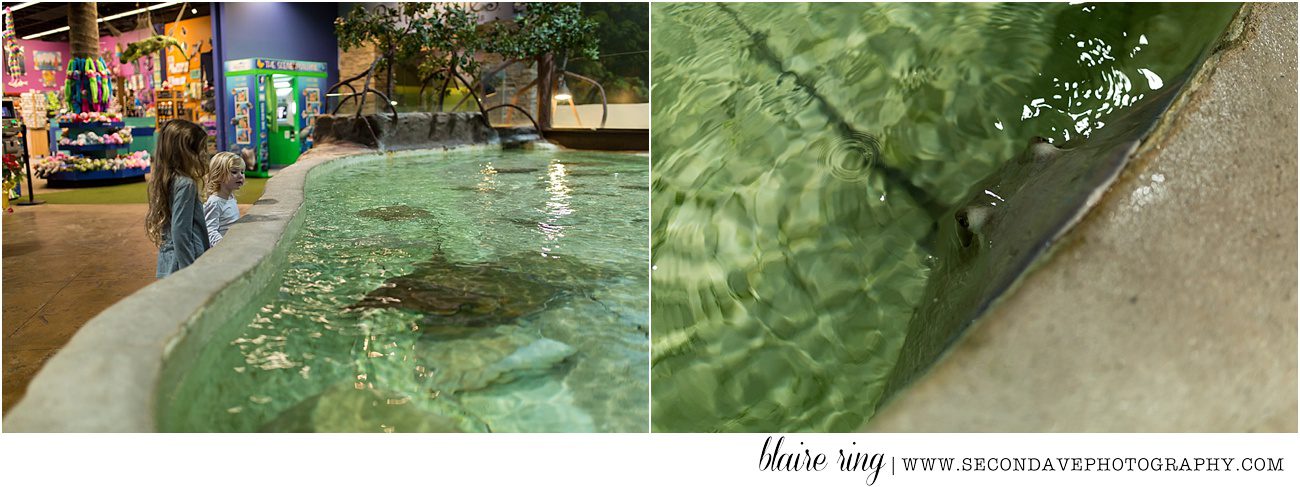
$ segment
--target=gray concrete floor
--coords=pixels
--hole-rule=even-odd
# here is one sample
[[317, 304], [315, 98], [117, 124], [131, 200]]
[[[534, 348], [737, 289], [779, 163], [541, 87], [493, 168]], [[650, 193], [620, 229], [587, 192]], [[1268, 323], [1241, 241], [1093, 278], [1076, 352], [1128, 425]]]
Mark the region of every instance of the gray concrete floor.
[[1049, 261], [1032, 273], [924, 377], [885, 406], [867, 426], [868, 431], [999, 432], [1254, 432], [1294, 432], [1297, 428], [1297, 151], [1296, 4], [1255, 4], [1242, 41], [1223, 52], [1214, 72], [1135, 160], [1099, 204], [1062, 242]]
[[[0, 300], [2, 304], [3, 410], [7, 412], [24, 394], [28, 384], [43, 365], [89, 320], [116, 302], [153, 282], [155, 278], [157, 249], [147, 240], [144, 231], [145, 205], [46, 205], [15, 207], [14, 213], [3, 214], [2, 264], [3, 278]], [[245, 213], [251, 205], [240, 205]]]
[[57, 352], [85, 322], [115, 302], [154, 281], [156, 250], [145, 236], [143, 228], [145, 205], [41, 205], [15, 208], [15, 213], [3, 215], [3, 371], [3, 407], [6, 412], [23, 394], [28, 383], [47, 359]]

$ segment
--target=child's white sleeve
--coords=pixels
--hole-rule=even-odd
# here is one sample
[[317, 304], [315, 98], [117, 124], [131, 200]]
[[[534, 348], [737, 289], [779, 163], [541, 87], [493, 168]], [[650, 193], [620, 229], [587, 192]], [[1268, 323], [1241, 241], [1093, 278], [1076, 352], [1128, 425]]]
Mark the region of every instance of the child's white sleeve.
[[222, 238], [219, 228], [222, 209], [220, 204], [210, 200], [204, 203], [204, 209], [206, 226], [209, 242], [211, 246], [215, 246]]

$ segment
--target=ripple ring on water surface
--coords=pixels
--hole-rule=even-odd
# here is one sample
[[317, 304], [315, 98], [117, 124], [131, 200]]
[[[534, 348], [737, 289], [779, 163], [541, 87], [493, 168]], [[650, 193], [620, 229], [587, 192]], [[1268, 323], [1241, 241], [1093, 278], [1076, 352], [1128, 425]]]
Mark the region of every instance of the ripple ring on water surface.
[[878, 141], [868, 133], [856, 131], [847, 136], [841, 137], [831, 144], [831, 148], [823, 150], [822, 161], [830, 170], [832, 175], [839, 179], [847, 181], [857, 181], [865, 179], [869, 174], [879, 158], [880, 151]]

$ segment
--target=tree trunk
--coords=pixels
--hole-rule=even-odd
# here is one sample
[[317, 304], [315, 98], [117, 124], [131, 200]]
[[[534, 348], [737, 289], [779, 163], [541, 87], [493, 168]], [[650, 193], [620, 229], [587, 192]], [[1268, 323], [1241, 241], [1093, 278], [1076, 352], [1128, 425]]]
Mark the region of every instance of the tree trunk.
[[68, 5], [69, 38], [70, 54], [72, 58], [99, 58], [99, 32], [96, 2], [86, 2], [82, 3], [74, 2]]
[[395, 55], [392, 56], [390, 56], [390, 60], [387, 64], [386, 76], [387, 80], [386, 87], [386, 95], [390, 101], [394, 99], [394, 89], [393, 66], [395, 62]]
[[554, 78], [554, 55], [549, 53], [537, 58], [537, 78], [538, 82], [537, 121], [540, 128], [546, 130], [551, 128], [553, 119], [551, 107], [552, 101], [552, 82]]

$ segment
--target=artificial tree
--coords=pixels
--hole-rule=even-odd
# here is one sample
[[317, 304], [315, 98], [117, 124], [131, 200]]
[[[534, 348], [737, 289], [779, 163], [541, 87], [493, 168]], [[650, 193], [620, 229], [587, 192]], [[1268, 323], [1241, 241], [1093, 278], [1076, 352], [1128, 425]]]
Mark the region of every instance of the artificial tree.
[[[523, 108], [511, 103], [503, 103], [488, 109], [477, 90], [482, 86], [481, 65], [477, 58], [477, 53], [500, 54], [511, 47], [517, 34], [513, 26], [494, 21], [486, 24], [479, 24], [476, 8], [457, 3], [440, 4], [434, 15], [424, 18], [415, 30], [423, 35], [412, 37], [412, 41], [422, 45], [419, 68], [422, 76], [420, 95], [421, 100], [431, 81], [439, 78], [442, 82], [437, 92], [437, 106], [440, 111], [445, 109], [444, 101], [449, 87], [457, 81], [467, 90], [469, 96], [463, 97], [450, 111], [455, 111], [472, 98], [483, 117], [483, 123], [490, 126], [488, 111], [507, 107], [522, 112], [538, 130], [542, 130], [536, 120]], [[468, 74], [472, 81], [467, 81], [461, 74]]]
[[[570, 58], [568, 69], [582, 73], [592, 78], [601, 80], [604, 88], [610, 92], [610, 99], [626, 103], [647, 102], [648, 98], [649, 65], [647, 61], [649, 28], [648, 3], [613, 3], [583, 3], [582, 8], [584, 16], [596, 23], [596, 36], [599, 40], [601, 58], [586, 58], [578, 56]], [[594, 85], [586, 91], [570, 85], [575, 100], [582, 100], [587, 103], [600, 102]]]
[[413, 40], [424, 47], [419, 56], [419, 71], [422, 78], [420, 95], [422, 100], [424, 91], [430, 81], [441, 78], [442, 84], [437, 95], [437, 109], [442, 110], [448, 87], [458, 79], [468, 89], [473, 87], [459, 75], [464, 73], [476, 78], [480, 68], [476, 55], [481, 50], [492, 50], [493, 40], [490, 36], [491, 30], [479, 25], [477, 14], [459, 3], [442, 4], [432, 14], [418, 22]]
[[[553, 123], [550, 104], [555, 80], [561, 75], [571, 75], [595, 84], [593, 80], [566, 71], [568, 56], [575, 55], [590, 58], [598, 58], [598, 47], [595, 35], [596, 27], [594, 21], [583, 17], [578, 3], [527, 2], [518, 4], [525, 10], [515, 19], [514, 29], [505, 29], [499, 40], [499, 51], [510, 60], [494, 70], [500, 70], [514, 62], [525, 61], [536, 64], [537, 78], [518, 91], [524, 91], [535, 85], [538, 89], [537, 121], [541, 128], [550, 128]], [[557, 58], [562, 63], [559, 71], [555, 70]]]
[[[342, 88], [352, 90], [341, 98], [335, 112], [347, 101], [357, 99], [356, 116], [360, 116], [369, 93], [379, 95], [397, 117], [391, 106], [394, 79], [391, 72], [396, 63], [417, 64], [422, 77], [421, 98], [430, 81], [442, 81], [437, 96], [438, 109], [442, 109], [447, 89], [456, 82], [463, 84], [470, 92], [487, 122], [486, 113], [499, 108], [513, 108], [527, 115], [539, 130], [551, 126], [550, 100], [555, 80], [561, 75], [573, 76], [600, 86], [595, 81], [564, 70], [564, 63], [571, 54], [595, 59], [598, 53], [594, 22], [583, 18], [578, 3], [518, 3], [524, 10], [510, 25], [496, 22], [481, 26], [473, 9], [458, 3], [435, 4], [425, 3], [403, 3], [396, 9], [380, 4], [368, 10], [359, 6], [335, 22], [340, 48], [346, 50], [366, 44], [374, 44], [380, 51], [368, 69], [359, 74], [335, 84], [327, 92]], [[507, 60], [491, 71], [495, 73], [516, 62], [536, 63], [538, 76], [519, 91], [524, 91], [534, 86], [538, 88], [537, 120], [512, 102], [485, 108], [477, 91], [480, 79], [478, 53], [500, 54]], [[374, 71], [378, 67], [388, 68], [386, 93], [370, 88]], [[361, 91], [353, 87], [351, 83], [365, 78]], [[473, 81], [466, 81], [462, 74], [468, 74]], [[556, 70], [557, 58], [562, 65]]]
[[[427, 37], [416, 31], [423, 28], [425, 18], [433, 8], [433, 4], [425, 2], [405, 2], [394, 8], [381, 4], [368, 9], [358, 4], [346, 17], [336, 18], [335, 27], [340, 49], [347, 50], [369, 43], [376, 46], [379, 52], [368, 68], [359, 74], [335, 84], [327, 92], [332, 92], [340, 87], [346, 87], [353, 92], [341, 98], [335, 112], [347, 101], [358, 98], [356, 116], [360, 115], [369, 94], [373, 93], [380, 96], [396, 118], [396, 112], [391, 105], [394, 86], [393, 69], [395, 64], [414, 58], [422, 50], [421, 37]], [[370, 87], [376, 68], [387, 69], [386, 89], [383, 93]], [[350, 83], [365, 78], [362, 90], [358, 92]]]

